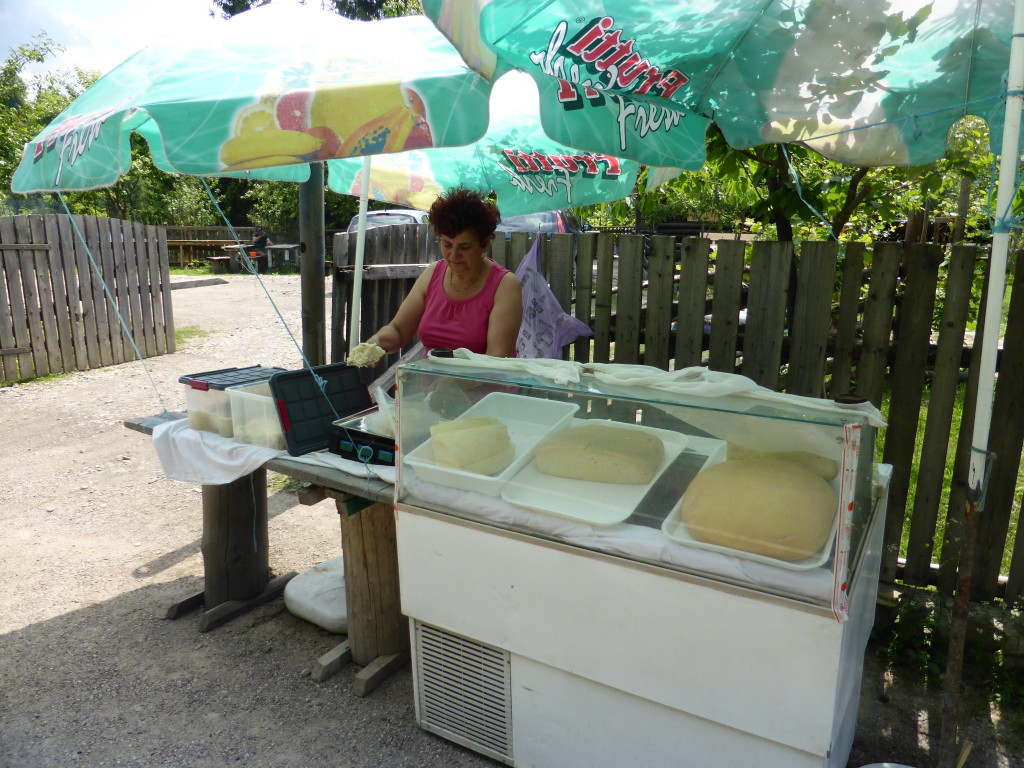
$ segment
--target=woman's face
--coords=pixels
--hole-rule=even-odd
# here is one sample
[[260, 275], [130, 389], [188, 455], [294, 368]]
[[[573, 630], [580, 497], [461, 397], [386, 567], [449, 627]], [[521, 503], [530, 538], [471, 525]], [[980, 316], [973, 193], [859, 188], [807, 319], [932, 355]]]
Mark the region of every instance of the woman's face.
[[472, 230], [465, 230], [452, 237], [443, 235], [439, 237], [442, 255], [448, 266], [457, 275], [471, 273], [480, 267], [488, 243], [481, 244], [477, 234]]

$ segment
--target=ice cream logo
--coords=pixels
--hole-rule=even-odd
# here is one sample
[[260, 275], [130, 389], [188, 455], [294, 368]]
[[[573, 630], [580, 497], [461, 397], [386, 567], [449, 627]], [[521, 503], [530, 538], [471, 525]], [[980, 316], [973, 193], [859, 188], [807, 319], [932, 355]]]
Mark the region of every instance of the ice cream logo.
[[54, 185], [59, 186], [65, 165], [70, 168], [85, 154], [90, 150], [98, 137], [103, 125], [116, 109], [111, 109], [98, 113], [73, 116], [64, 121], [55, 129], [35, 145], [33, 155], [33, 163], [38, 162], [49, 152], [53, 151], [56, 146], [60, 144], [59, 159], [54, 177]]
[[236, 170], [393, 152], [433, 146], [426, 108], [421, 96], [414, 88], [405, 85], [390, 84], [359, 89], [334, 87], [300, 88], [261, 98], [258, 103], [243, 108], [237, 115], [231, 136], [221, 147], [220, 158], [228, 170]]
[[587, 179], [601, 174], [604, 178], [617, 178], [621, 173], [621, 164], [618, 158], [605, 155], [587, 154], [567, 155], [563, 154], [551, 155], [538, 152], [526, 152], [514, 149], [504, 149], [503, 154], [511, 162], [511, 166], [498, 162], [499, 167], [510, 175], [510, 184], [528, 194], [541, 193], [553, 198], [561, 186], [564, 191], [567, 203], [572, 204], [573, 177], [581, 173]]

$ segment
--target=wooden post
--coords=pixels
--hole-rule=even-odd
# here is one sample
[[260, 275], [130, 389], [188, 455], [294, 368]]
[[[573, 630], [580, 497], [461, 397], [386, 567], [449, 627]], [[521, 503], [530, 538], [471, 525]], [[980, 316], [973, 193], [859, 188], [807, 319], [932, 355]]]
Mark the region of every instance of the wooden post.
[[222, 485], [204, 485], [202, 490], [203, 522], [202, 550], [205, 576], [204, 591], [204, 604], [207, 611], [227, 601], [245, 600], [262, 594], [269, 581], [269, 545], [266, 482], [266, 469], [261, 468], [230, 483]]
[[342, 543], [348, 619], [348, 639], [353, 661], [364, 667], [380, 657], [392, 656], [403, 652], [409, 644], [407, 619], [401, 615], [395, 519], [391, 503], [369, 503], [361, 498], [336, 501], [341, 520]]

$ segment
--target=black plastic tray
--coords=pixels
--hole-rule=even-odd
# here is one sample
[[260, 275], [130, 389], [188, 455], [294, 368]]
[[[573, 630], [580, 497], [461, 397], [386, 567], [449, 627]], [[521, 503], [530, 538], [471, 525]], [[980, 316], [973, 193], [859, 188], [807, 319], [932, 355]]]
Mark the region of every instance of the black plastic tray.
[[193, 389], [204, 391], [211, 390], [223, 390], [232, 386], [254, 383], [267, 380], [279, 372], [287, 372], [285, 368], [273, 367], [264, 367], [260, 365], [255, 365], [242, 368], [237, 367], [185, 375], [179, 378], [179, 383], [187, 384]]
[[[269, 384], [276, 404], [289, 455], [297, 456], [328, 448], [330, 427], [334, 421], [366, 409], [373, 404], [366, 386], [361, 382], [359, 369], [342, 363], [312, 368], [278, 373], [271, 377]], [[326, 383], [322, 391], [313, 375], [314, 371]]]

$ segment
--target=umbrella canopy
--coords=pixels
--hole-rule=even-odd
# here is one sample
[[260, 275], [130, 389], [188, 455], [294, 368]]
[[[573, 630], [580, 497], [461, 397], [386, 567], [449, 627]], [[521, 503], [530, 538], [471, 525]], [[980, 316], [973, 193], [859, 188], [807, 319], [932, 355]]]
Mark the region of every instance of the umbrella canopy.
[[554, 139], [580, 148], [636, 159], [650, 165], [698, 169], [704, 162], [705, 131], [713, 120], [732, 147], [747, 148], [764, 143], [804, 141], [830, 159], [857, 165], [918, 164], [933, 161], [945, 150], [947, 129], [967, 112], [988, 119], [998, 147], [1013, 16], [1013, 0], [789, 0], [697, 0], [674, 2], [659, 0], [557, 0], [528, 4], [515, 0], [423, 0], [424, 9], [476, 70], [490, 79], [513, 67], [532, 73], [540, 85], [545, 129]]
[[[494, 189], [503, 217], [609, 201], [626, 197], [632, 191], [639, 168], [638, 162], [576, 150], [551, 140], [540, 126], [538, 90], [532, 78], [522, 72], [509, 72], [495, 82], [490, 97], [490, 121], [486, 135], [466, 147], [421, 149], [373, 158], [368, 191], [369, 198], [426, 210], [442, 191], [460, 184], [484, 194]], [[359, 160], [331, 161], [329, 183], [331, 190], [359, 196], [364, 188], [365, 169]]]
[[199, 28], [186, 39], [173, 38], [145, 47], [91, 86], [30, 143], [11, 183], [16, 193], [74, 190], [110, 186], [131, 169], [129, 134], [135, 130], [147, 140], [155, 164], [164, 171], [205, 176], [223, 175], [301, 181], [309, 177], [309, 162], [430, 147], [467, 144], [480, 138], [487, 128], [489, 86], [465, 65], [443, 36], [422, 16], [371, 22], [354, 21], [310, 7], [274, 3], [236, 15], [227, 22]]

